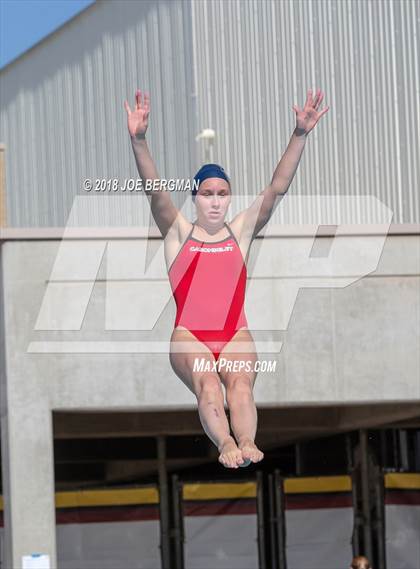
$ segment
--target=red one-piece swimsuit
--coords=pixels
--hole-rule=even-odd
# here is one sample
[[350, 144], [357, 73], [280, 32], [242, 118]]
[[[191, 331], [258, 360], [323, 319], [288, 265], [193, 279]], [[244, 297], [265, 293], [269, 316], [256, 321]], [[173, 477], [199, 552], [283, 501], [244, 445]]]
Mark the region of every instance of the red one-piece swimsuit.
[[237, 330], [248, 326], [244, 310], [244, 305], [247, 273], [246, 266], [238, 243], [229, 226], [225, 223], [230, 235], [223, 240], [211, 243], [192, 238], [195, 222], [192, 229], [169, 269], [168, 274], [177, 309], [175, 327], [179, 325], [189, 330], [193, 335], [210, 349], [217, 361], [223, 348], [232, 338]]

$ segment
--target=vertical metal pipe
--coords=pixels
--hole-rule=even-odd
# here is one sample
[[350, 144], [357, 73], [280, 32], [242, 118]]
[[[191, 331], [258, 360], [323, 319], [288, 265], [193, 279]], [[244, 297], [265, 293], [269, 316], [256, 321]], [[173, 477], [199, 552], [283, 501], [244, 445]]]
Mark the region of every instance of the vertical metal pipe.
[[381, 466], [382, 468], [386, 468], [388, 462], [387, 457], [387, 431], [385, 430], [381, 430], [380, 433], [380, 460]]
[[296, 443], [295, 446], [295, 471], [298, 476], [302, 474], [303, 468], [302, 446], [300, 443]]
[[184, 535], [182, 505], [182, 487], [179, 483], [179, 479], [177, 474], [172, 474], [172, 490], [173, 508], [174, 516], [173, 531], [175, 555], [175, 569], [184, 569]]
[[392, 429], [392, 441], [393, 457], [394, 467], [397, 471], [399, 468], [398, 449], [398, 445], [397, 434], [396, 429]]
[[351, 471], [353, 467], [352, 450], [352, 444], [351, 437], [349, 433], [348, 432], [345, 436], [345, 446], [346, 454], [347, 472]]
[[400, 429], [398, 432], [399, 436], [400, 456], [400, 460], [401, 468], [405, 471], [410, 471], [409, 457], [408, 448], [407, 431], [404, 429]]
[[357, 474], [354, 470], [351, 477], [352, 481], [352, 500], [354, 520], [353, 525], [353, 533], [352, 540], [353, 556], [359, 555], [360, 551], [360, 541], [359, 537], [360, 525], [360, 517], [358, 507], [358, 491]]
[[371, 524], [370, 504], [369, 485], [369, 473], [368, 450], [368, 435], [366, 429], [359, 430], [360, 436], [361, 466], [362, 505], [364, 521], [363, 527], [364, 531], [364, 554], [370, 560], [372, 560]]
[[160, 532], [161, 544], [160, 542], [161, 553], [162, 569], [171, 569], [170, 558], [170, 544], [169, 521], [169, 502], [168, 481], [166, 463], [166, 440], [165, 436], [161, 435], [157, 437], [158, 472], [159, 484], [159, 496], [160, 518]]
[[268, 474], [268, 489], [269, 511], [269, 521], [270, 543], [270, 551], [271, 569], [277, 569], [278, 566], [277, 561], [276, 530], [275, 524], [276, 522], [275, 499], [274, 494], [274, 478], [272, 474]]
[[386, 560], [385, 537], [385, 523], [384, 500], [384, 478], [383, 473], [378, 467], [375, 477], [375, 490], [376, 512], [376, 536], [378, 547], [378, 552], [377, 569], [386, 569]]
[[263, 474], [261, 471], [257, 471], [257, 527], [258, 549], [259, 567], [262, 569], [267, 569], [266, 562], [265, 547], [266, 549], [265, 538], [264, 508], [264, 498], [263, 491], [264, 489]]
[[274, 472], [275, 505], [276, 513], [276, 525], [277, 549], [278, 565], [279, 569], [287, 569], [286, 546], [286, 530], [285, 507], [285, 497], [283, 480], [278, 469], [277, 468]]
[[415, 470], [418, 471], [420, 470], [420, 431], [415, 432], [415, 453], [414, 451], [415, 459]]

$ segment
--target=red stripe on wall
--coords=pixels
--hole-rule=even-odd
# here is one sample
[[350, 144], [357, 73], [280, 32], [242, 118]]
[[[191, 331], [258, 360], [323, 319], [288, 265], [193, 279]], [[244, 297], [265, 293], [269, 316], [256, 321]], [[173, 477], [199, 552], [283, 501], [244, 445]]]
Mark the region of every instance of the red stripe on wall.
[[56, 524], [62, 524], [87, 523], [115, 522], [132, 521], [159, 520], [159, 510], [157, 505], [146, 505], [139, 507], [140, 506], [94, 507], [87, 507], [72, 509], [56, 509]]
[[[134, 521], [159, 521], [159, 509], [157, 505], [145, 505], [140, 507], [136, 506], [98, 507], [56, 510], [56, 524], [113, 522]], [[185, 516], [249, 515], [256, 515], [256, 501], [253, 499], [201, 501], [183, 502], [183, 511]], [[352, 507], [351, 494], [335, 494], [331, 495], [286, 495], [286, 510]], [[386, 491], [385, 501], [386, 505], [405, 505], [420, 506], [420, 491], [397, 491]], [[4, 527], [4, 519], [3, 512], [0, 512], [0, 527]]]
[[[159, 509], [157, 505], [146, 505], [142, 506], [89, 507], [70, 509], [56, 509], [56, 523], [60, 524], [81, 523], [99, 523], [103, 522], [159, 520]], [[256, 502], [255, 498], [233, 500], [191, 501], [183, 502], [183, 512], [185, 516], [252, 515], [257, 514]], [[350, 494], [345, 493], [323, 495], [316, 494], [312, 495], [286, 495], [286, 510], [296, 510], [352, 507], [352, 499]], [[387, 493], [386, 504], [409, 504], [418, 505], [420, 501], [420, 494], [415, 492], [393, 492]], [[0, 512], [0, 525], [3, 526], [3, 516]]]
[[296, 494], [294, 495], [290, 494], [286, 495], [285, 506], [286, 504], [286, 510], [292, 510], [301, 509], [305, 510], [310, 509], [318, 509], [335, 508], [352, 507], [352, 496], [348, 493], [333, 493], [331, 494], [316, 494], [310, 495]]
[[415, 490], [412, 491], [408, 490], [403, 490], [399, 491], [393, 490], [387, 490], [385, 496], [385, 505], [405, 505], [420, 506], [420, 492]]
[[213, 516], [255, 514], [257, 513], [256, 502], [254, 498], [249, 499], [231, 500], [194, 501], [183, 502], [183, 512], [184, 516]]

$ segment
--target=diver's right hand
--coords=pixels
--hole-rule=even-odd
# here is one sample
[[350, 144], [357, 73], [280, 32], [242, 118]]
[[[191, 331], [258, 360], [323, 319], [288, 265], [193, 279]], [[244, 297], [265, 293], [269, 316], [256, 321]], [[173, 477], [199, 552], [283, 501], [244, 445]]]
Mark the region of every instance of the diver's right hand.
[[142, 93], [138, 88], [135, 95], [136, 102], [135, 107], [132, 111], [125, 99], [124, 106], [127, 112], [127, 124], [130, 135], [133, 138], [144, 138], [144, 136], [148, 127], [148, 118], [150, 111], [150, 99], [148, 94], [144, 92], [143, 103], [142, 100]]

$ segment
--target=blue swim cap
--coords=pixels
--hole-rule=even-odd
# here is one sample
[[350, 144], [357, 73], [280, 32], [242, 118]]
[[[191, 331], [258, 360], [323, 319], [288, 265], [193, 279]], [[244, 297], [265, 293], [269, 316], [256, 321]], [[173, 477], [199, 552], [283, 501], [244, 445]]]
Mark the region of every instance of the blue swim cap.
[[216, 164], [210, 163], [211, 164], [206, 164], [201, 167], [194, 177], [194, 181], [198, 181], [198, 187], [192, 187], [192, 194], [194, 197], [197, 193], [199, 185], [207, 178], [220, 178], [226, 180], [230, 186], [230, 181], [224, 169], [220, 166]]

